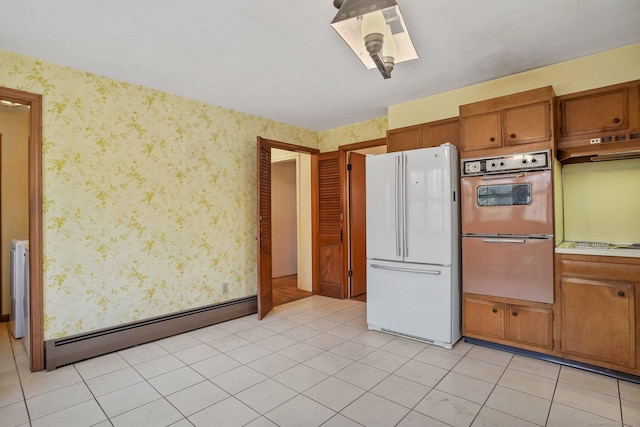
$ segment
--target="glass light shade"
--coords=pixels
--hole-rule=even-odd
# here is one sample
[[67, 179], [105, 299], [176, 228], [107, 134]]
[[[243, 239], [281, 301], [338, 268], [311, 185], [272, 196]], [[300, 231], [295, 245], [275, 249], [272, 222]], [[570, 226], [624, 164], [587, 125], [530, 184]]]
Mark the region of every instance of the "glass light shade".
[[386, 31], [386, 22], [383, 13], [380, 11], [376, 11], [363, 15], [361, 25], [361, 34], [363, 38], [371, 34], [375, 33], [385, 35]]
[[389, 25], [386, 25], [386, 31], [384, 35], [384, 39], [382, 55], [384, 57], [391, 57], [395, 58], [397, 54], [397, 46]]

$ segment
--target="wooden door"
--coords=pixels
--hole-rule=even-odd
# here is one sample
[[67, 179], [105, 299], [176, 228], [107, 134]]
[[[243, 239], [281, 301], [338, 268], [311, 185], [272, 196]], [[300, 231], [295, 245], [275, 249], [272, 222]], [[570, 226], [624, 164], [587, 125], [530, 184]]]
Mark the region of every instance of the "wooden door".
[[552, 333], [553, 315], [551, 310], [543, 308], [514, 305], [507, 305], [505, 314], [506, 328], [506, 339], [510, 341], [528, 346], [541, 348], [547, 350], [553, 350], [553, 335]]
[[340, 162], [339, 151], [319, 154], [317, 170], [318, 176], [318, 220], [319, 254], [319, 280], [318, 291], [320, 295], [338, 298], [344, 298], [344, 292], [343, 273], [345, 269], [343, 258], [343, 220], [340, 178]]
[[272, 252], [271, 229], [271, 144], [267, 141], [258, 136], [258, 177], [257, 181], [258, 191], [258, 227], [257, 234], [258, 246], [257, 251], [258, 263], [258, 318], [262, 319], [272, 310], [273, 306], [272, 281]]
[[479, 338], [491, 338], [504, 339], [504, 311], [505, 307], [503, 303], [467, 297], [463, 297], [463, 335], [466, 335]]
[[349, 155], [349, 203], [350, 225], [351, 271], [351, 289], [350, 298], [366, 294], [366, 196], [365, 155], [352, 152]]

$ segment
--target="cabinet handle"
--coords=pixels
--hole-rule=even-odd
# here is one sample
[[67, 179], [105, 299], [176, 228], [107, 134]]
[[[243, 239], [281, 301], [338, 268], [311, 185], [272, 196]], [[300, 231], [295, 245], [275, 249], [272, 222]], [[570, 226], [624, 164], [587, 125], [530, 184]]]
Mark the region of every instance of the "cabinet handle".
[[617, 294], [619, 297], [623, 297], [625, 296], [625, 292], [620, 290], [620, 291], [617, 292]]
[[613, 119], [613, 123], [617, 123], [616, 124], [620, 122], [620, 119], [616, 117], [616, 118]]
[[493, 313], [497, 313], [498, 312], [497, 308], [493, 308], [492, 311]]
[[496, 141], [495, 140], [495, 137], [491, 137], [490, 140], [492, 142]]
[[514, 317], [518, 315], [518, 312], [517, 311], [513, 311], [512, 314]]
[[511, 134], [510, 137], [511, 139], [515, 139], [516, 138], [516, 134]]

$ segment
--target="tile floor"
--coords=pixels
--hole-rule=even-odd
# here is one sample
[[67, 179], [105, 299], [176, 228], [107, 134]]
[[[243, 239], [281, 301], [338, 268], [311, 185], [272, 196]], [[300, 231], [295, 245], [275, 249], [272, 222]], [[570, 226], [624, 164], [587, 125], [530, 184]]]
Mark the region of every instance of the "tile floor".
[[640, 385], [517, 355], [459, 342], [452, 351], [366, 330], [366, 303], [315, 296], [278, 307], [262, 322], [250, 316], [63, 367], [51, 372], [29, 373], [22, 343], [9, 338], [6, 322], [0, 329], [0, 426], [254, 426], [510, 426], [640, 426]]

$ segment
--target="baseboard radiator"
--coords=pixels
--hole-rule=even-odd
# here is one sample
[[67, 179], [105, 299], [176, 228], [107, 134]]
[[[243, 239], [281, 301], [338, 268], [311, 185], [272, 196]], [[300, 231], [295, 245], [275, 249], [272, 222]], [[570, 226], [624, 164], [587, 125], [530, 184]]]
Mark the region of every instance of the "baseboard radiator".
[[45, 365], [48, 372], [61, 366], [164, 338], [252, 314], [257, 313], [257, 296], [248, 297], [174, 313], [102, 329], [67, 337], [45, 341]]

